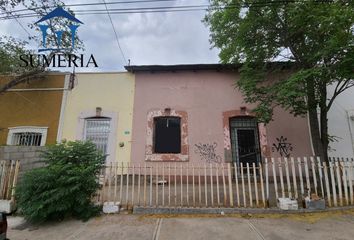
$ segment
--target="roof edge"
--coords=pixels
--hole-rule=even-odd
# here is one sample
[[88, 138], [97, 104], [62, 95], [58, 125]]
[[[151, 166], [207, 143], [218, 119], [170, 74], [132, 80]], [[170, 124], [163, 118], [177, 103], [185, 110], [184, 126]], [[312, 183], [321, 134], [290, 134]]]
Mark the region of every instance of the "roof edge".
[[[193, 71], [204, 70], [227, 71], [235, 71], [239, 70], [242, 66], [243, 65], [242, 63], [234, 64], [222, 64], [218, 63], [216, 64], [188, 64], [166, 65], [132, 65], [124, 66], [125, 69], [129, 72], [135, 73], [136, 72], [156, 72], [177, 71]], [[271, 67], [280, 66], [278, 67], [283, 67], [287, 68], [293, 66], [293, 63], [289, 62], [269, 62], [270, 66]]]

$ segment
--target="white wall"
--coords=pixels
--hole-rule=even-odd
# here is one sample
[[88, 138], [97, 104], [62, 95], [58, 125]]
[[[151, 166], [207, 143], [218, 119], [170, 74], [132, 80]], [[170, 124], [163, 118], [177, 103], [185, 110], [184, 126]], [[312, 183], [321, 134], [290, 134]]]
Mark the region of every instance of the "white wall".
[[[354, 87], [348, 89], [337, 97], [330, 110], [328, 114], [329, 130], [329, 136], [337, 136], [337, 141], [330, 143], [330, 147], [329, 154], [330, 157], [348, 157], [353, 158], [354, 156]], [[328, 87], [328, 96], [331, 97], [334, 90], [334, 86]], [[350, 116], [353, 116], [351, 119]]]

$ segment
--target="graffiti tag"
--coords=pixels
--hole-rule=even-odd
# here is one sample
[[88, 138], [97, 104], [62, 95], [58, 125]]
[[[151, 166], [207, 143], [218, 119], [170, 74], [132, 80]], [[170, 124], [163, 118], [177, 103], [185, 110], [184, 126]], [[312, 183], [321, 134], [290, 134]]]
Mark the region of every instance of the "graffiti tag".
[[289, 157], [290, 155], [290, 153], [293, 149], [292, 144], [288, 142], [286, 137], [281, 136], [280, 138], [276, 138], [276, 139], [278, 143], [273, 143], [272, 150], [273, 152], [277, 151], [280, 155], [280, 156], [285, 157]]
[[201, 143], [195, 144], [195, 153], [199, 154], [199, 155], [203, 161], [205, 161], [208, 163], [221, 163], [222, 159], [221, 160], [221, 156], [217, 155], [216, 152], [217, 143], [215, 142], [210, 144], [208, 143]]

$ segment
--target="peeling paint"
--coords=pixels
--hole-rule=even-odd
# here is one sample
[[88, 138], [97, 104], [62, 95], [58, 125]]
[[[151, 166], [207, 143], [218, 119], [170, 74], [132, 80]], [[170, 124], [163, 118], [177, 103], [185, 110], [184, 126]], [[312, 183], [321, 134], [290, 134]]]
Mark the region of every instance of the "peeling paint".
[[[145, 149], [145, 160], [148, 161], [189, 161], [189, 156], [188, 135], [188, 116], [186, 111], [179, 111], [172, 109], [168, 113], [160, 109], [156, 109], [148, 111], [147, 116], [146, 144]], [[154, 133], [153, 125], [155, 117], [162, 117], [164, 116], [172, 116], [181, 118], [181, 153], [177, 154], [157, 154], [153, 153], [153, 131]]]

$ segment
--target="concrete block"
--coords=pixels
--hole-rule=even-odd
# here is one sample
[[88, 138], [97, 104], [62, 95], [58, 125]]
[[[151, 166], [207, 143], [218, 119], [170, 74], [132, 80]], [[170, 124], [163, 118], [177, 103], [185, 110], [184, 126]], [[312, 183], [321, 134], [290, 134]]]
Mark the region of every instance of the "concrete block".
[[111, 202], [105, 202], [103, 206], [103, 212], [106, 213], [118, 213], [120, 209], [120, 204], [118, 201], [117, 203]]
[[278, 198], [277, 201], [277, 207], [283, 210], [298, 210], [298, 202], [296, 200], [288, 198]]
[[36, 153], [34, 152], [24, 152], [24, 158], [32, 158], [36, 156]]
[[17, 146], [4, 146], [3, 149], [4, 153], [8, 153], [19, 152], [19, 147]]
[[24, 158], [24, 153], [22, 152], [12, 152], [10, 155], [10, 160], [20, 160]]
[[305, 199], [305, 205], [306, 209], [315, 210], [323, 210], [327, 207], [325, 205], [325, 200], [323, 199], [311, 199], [307, 197]]
[[5, 154], [4, 152], [0, 158], [0, 160], [10, 160], [10, 153], [6, 152]]
[[1, 212], [10, 213], [14, 210], [14, 203], [12, 201], [8, 200], [0, 200], [0, 210]]

